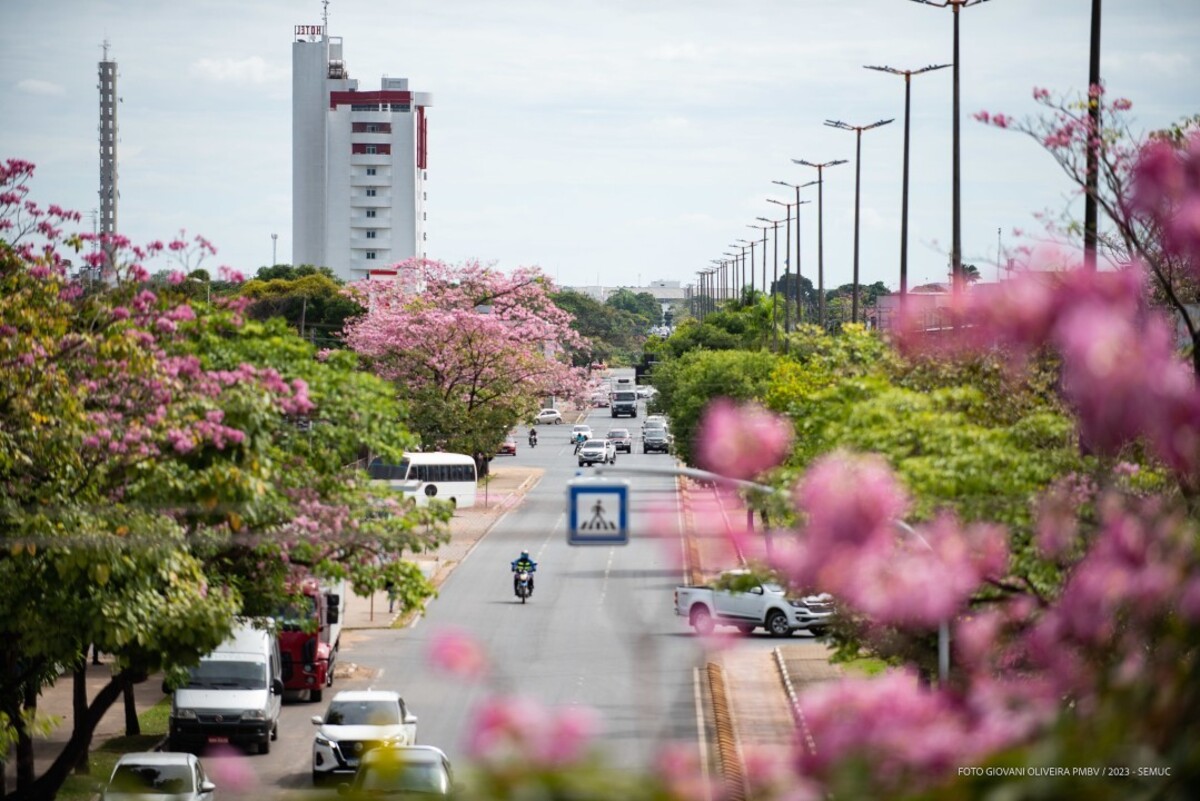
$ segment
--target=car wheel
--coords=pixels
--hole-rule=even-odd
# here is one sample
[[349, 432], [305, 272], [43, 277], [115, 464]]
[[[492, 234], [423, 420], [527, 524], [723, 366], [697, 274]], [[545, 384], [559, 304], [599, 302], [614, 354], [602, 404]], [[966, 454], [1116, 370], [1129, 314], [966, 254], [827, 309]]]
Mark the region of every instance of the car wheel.
[[323, 698], [323, 689], [311, 689], [309, 692], [309, 698], [310, 702], [316, 703], [320, 703]]
[[556, 425], [560, 425], [563, 422], [561, 418], [554, 420], [554, 424]]
[[715, 627], [713, 619], [707, 607], [701, 605], [693, 609], [690, 616], [691, 620], [691, 624], [697, 633], [703, 635], [711, 634]]
[[756, 627], [755, 625], [747, 624], [739, 624], [737, 627], [738, 631], [744, 635], [750, 635]]
[[790, 635], [790, 628], [786, 616], [782, 611], [775, 609], [770, 612], [765, 621], [768, 632], [775, 637], [783, 637]]
[[269, 735], [258, 744], [258, 753], [264, 755], [269, 754], [271, 749], [271, 739]]
[[579, 467], [581, 467], [585, 466], [585, 462], [581, 460], [578, 464], [579, 464]]
[[312, 783], [314, 787], [322, 786], [324, 777], [322, 773], [314, 770], [312, 773]]

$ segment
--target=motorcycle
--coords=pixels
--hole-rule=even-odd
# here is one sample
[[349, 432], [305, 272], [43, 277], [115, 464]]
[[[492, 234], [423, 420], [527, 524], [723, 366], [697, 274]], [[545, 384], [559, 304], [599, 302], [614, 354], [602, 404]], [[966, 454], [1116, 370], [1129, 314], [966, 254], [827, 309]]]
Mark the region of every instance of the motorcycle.
[[531, 575], [529, 571], [522, 570], [517, 572], [516, 594], [521, 600], [523, 605], [531, 595]]
[[532, 448], [536, 447], [538, 439], [536, 434], [531, 433], [528, 439], [529, 443], [529, 447]]

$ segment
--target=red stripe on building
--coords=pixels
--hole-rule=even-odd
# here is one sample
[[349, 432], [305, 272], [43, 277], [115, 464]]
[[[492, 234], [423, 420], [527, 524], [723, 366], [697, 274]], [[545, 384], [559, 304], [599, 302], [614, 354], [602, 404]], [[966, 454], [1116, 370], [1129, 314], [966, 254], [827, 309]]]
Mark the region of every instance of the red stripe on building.
[[330, 109], [335, 109], [339, 106], [346, 105], [391, 103], [406, 104], [412, 104], [412, 93], [408, 91], [394, 90], [379, 90], [377, 91], [331, 91], [330, 96]]
[[423, 170], [427, 169], [427, 122], [425, 114], [425, 108], [422, 106], [417, 106], [417, 113], [418, 117], [417, 124], [418, 143], [417, 148], [417, 168]]
[[391, 155], [391, 145], [388, 143], [352, 143], [352, 154], [358, 154]]

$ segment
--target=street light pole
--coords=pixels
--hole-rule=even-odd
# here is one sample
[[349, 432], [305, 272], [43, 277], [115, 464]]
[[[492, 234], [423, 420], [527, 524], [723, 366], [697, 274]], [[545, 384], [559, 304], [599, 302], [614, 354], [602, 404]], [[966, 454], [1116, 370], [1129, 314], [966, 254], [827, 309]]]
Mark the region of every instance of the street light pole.
[[[751, 294], [754, 290], [754, 274], [755, 270], [754, 251], [757, 241], [740, 239], [736, 240], [748, 247], [750, 251], [750, 261], [748, 275]], [[743, 280], [745, 280], [747, 273], [745, 269], [745, 262], [743, 258]]]
[[[747, 227], [755, 228], [757, 230], [761, 229], [763, 234], [762, 239], [762, 289], [764, 296], [766, 292], [766, 238], [766, 226], [761, 226], [747, 223]], [[752, 284], [754, 279], [753, 275], [754, 271], [753, 251], [752, 249], [751, 278]]]
[[[774, 251], [773, 264], [773, 282], [771, 286], [772, 314], [772, 349], [777, 351], [778, 345], [777, 307], [778, 291], [778, 227], [784, 220], [770, 220], [764, 217], [757, 217], [758, 220], [771, 224], [773, 231], [773, 247]], [[765, 283], [765, 257], [764, 259], [764, 285]], [[766, 229], [764, 225], [764, 244]], [[788, 222], [790, 223], [790, 216]]]
[[[783, 186], [789, 187], [795, 190], [796, 200], [793, 204], [786, 204], [780, 201], [768, 199], [770, 201], [789, 208], [793, 206], [797, 207], [796, 218], [796, 238], [795, 259], [797, 267], [796, 278], [795, 300], [797, 305], [797, 325], [802, 324], [804, 317], [803, 301], [801, 280], [803, 276], [802, 272], [801, 249], [801, 225], [800, 206], [812, 201], [800, 201], [800, 190], [821, 183], [816, 180], [797, 185], [784, 181], [775, 180], [771, 183]], [[788, 329], [785, 322], [785, 331]]]
[[961, 9], [981, 3], [988, 0], [943, 0], [939, 3], [932, 0], [911, 0], [916, 2], [937, 7], [951, 7], [953, 14], [953, 82], [952, 173], [952, 235], [951, 258], [953, 291], [957, 295], [963, 287], [961, 224], [960, 119], [960, 68], [959, 45], [959, 18]]
[[848, 163], [841, 159], [820, 163], [815, 163], [800, 159], [791, 159], [794, 163], [816, 168], [818, 172], [818, 178], [816, 182], [818, 186], [818, 290], [819, 312], [819, 325], [824, 330], [826, 322], [823, 259], [823, 168]]
[[859, 235], [861, 164], [861, 136], [863, 131], [873, 129], [891, 123], [893, 119], [878, 121], [865, 126], [853, 126], [841, 121], [829, 120], [825, 122], [827, 126], [856, 132], [856, 165], [853, 261], [852, 323], [858, 323], [859, 293]]
[[1101, 0], [1092, 0], [1091, 15], [1089, 69], [1088, 112], [1090, 127], [1087, 138], [1088, 144], [1086, 166], [1085, 219], [1084, 230], [1084, 269], [1095, 271], [1097, 262], [1098, 220], [1098, 191], [1099, 153], [1101, 138], [1101, 105], [1104, 99], [1098, 92], [1100, 85], [1101, 17]]
[[272, 243], [272, 268], [277, 262], [277, 245], [278, 233], [271, 233]]
[[915, 70], [901, 70], [886, 66], [866, 66], [865, 68], [897, 75], [903, 75], [905, 82], [905, 105], [903, 159], [901, 239], [900, 252], [900, 304], [903, 309], [907, 294], [908, 213], [909, 183], [909, 160], [911, 85], [911, 76], [942, 69], [952, 65], [950, 64], [931, 65]]

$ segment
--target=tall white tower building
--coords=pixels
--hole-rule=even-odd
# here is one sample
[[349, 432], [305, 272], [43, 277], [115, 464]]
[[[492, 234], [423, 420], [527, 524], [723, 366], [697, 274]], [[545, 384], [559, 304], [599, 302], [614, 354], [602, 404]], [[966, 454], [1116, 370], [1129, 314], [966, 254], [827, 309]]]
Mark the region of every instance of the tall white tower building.
[[425, 257], [425, 188], [427, 157], [426, 109], [432, 105], [432, 94], [409, 91], [407, 79], [383, 77], [379, 91], [359, 91], [357, 81], [349, 77], [344, 60], [342, 38], [327, 35], [327, 25], [296, 25], [293, 49], [293, 263], [326, 266], [347, 281], [390, 272], [391, 264], [416, 256]]

